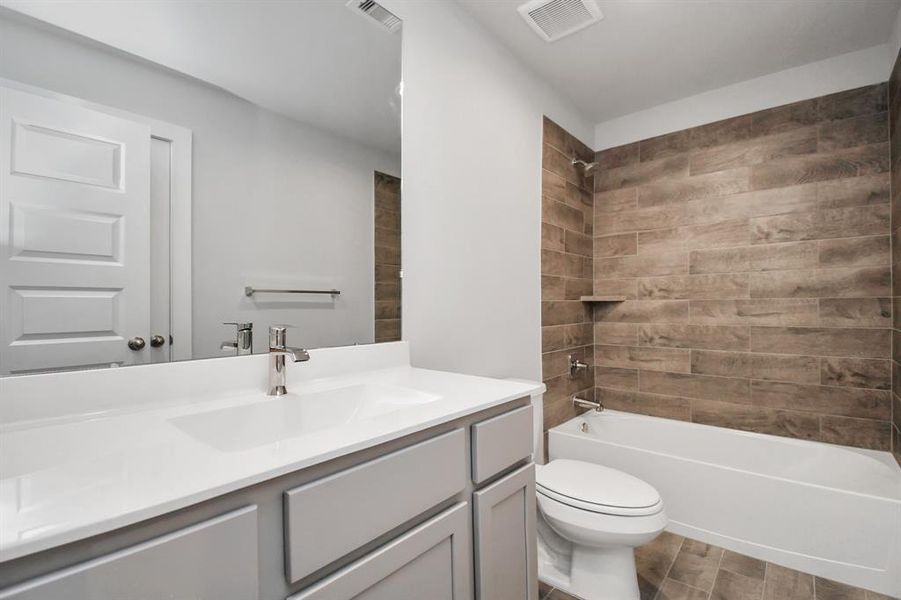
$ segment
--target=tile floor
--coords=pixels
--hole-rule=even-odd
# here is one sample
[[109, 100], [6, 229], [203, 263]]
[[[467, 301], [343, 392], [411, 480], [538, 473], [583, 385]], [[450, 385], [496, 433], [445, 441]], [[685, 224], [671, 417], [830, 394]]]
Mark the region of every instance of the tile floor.
[[[688, 538], [665, 532], [653, 542], [636, 550], [636, 563], [642, 600], [893, 600], [887, 596], [849, 586], [762, 561]], [[542, 584], [540, 590], [540, 600], [580, 600], [575, 597]]]

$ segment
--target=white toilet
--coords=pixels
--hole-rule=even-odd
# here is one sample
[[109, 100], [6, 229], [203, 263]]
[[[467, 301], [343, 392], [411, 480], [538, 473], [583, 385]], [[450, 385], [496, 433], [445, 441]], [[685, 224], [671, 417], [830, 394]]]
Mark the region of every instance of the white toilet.
[[[545, 465], [536, 464], [536, 486], [539, 515], [538, 529], [539, 577], [544, 582], [586, 600], [638, 600], [640, 596], [634, 557], [634, 549], [655, 539], [664, 529], [668, 521], [660, 495], [651, 485], [629, 474], [593, 463], [576, 460], [556, 459]], [[533, 398], [535, 421], [535, 451], [536, 463], [543, 458], [542, 399], [540, 395]]]

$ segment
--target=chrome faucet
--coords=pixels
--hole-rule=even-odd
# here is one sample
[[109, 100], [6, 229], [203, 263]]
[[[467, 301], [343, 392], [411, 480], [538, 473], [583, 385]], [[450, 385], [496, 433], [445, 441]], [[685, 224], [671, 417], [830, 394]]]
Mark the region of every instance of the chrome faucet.
[[232, 322], [226, 322], [222, 325], [232, 325], [236, 326], [235, 341], [226, 341], [221, 344], [220, 349], [224, 351], [233, 350], [237, 356], [248, 355], [253, 353], [253, 324], [249, 322], [244, 323]]
[[269, 396], [280, 396], [286, 394], [285, 357], [290, 357], [293, 362], [303, 362], [310, 360], [310, 355], [305, 349], [286, 347], [286, 331], [288, 326], [282, 325], [269, 327]]
[[605, 409], [604, 405], [599, 401], [593, 401], [580, 398], [574, 394], [571, 398], [571, 401], [574, 408], [589, 408], [593, 410], [598, 413], [603, 412]]
[[575, 377], [578, 372], [583, 370], [587, 370], [589, 366], [588, 364], [584, 362], [579, 360], [575, 355], [572, 354], [568, 355], [570, 375], [571, 377]]

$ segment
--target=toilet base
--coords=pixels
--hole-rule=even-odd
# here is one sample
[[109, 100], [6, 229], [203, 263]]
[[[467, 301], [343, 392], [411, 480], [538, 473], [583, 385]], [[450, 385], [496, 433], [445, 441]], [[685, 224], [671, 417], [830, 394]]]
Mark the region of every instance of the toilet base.
[[573, 547], [569, 592], [586, 600], [639, 600], [640, 596], [633, 547], [613, 546], [609, 547]]

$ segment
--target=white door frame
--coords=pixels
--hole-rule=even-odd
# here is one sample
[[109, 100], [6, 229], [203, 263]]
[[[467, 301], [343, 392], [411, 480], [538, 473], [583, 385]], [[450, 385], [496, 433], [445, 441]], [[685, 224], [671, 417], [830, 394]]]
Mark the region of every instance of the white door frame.
[[175, 341], [171, 349], [171, 361], [192, 359], [192, 222], [192, 131], [187, 128], [126, 111], [0, 77], [1, 85], [49, 98], [75, 104], [112, 115], [147, 124], [151, 131], [151, 137], [167, 141], [171, 144], [170, 216], [170, 333]]

